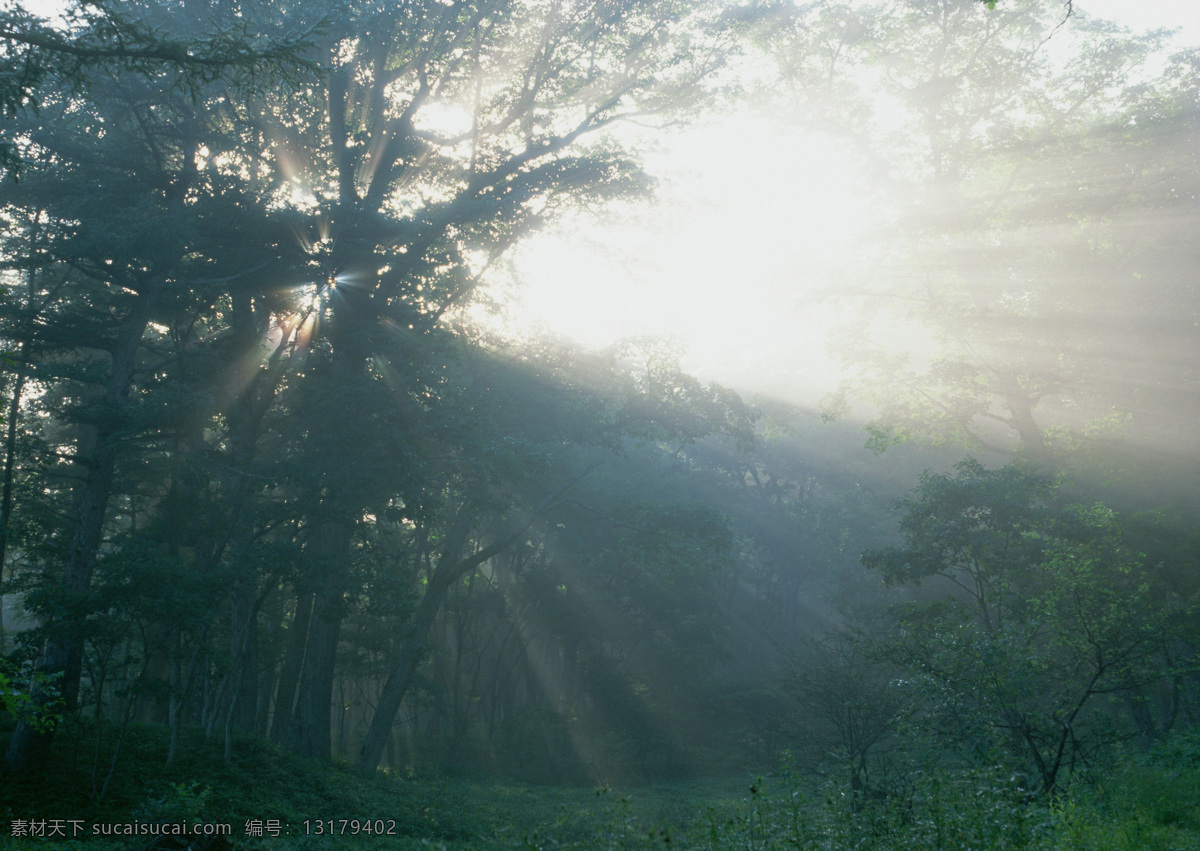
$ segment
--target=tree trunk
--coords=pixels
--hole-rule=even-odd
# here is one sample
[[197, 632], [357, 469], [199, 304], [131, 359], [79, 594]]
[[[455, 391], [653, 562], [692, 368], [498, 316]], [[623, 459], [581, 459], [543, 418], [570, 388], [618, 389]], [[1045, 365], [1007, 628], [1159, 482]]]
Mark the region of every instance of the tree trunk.
[[13, 733], [6, 757], [9, 768], [20, 773], [48, 753], [61, 712], [73, 710], [76, 706], [82, 666], [85, 620], [80, 614], [78, 605], [89, 590], [99, 548], [123, 429], [120, 407], [128, 398], [141, 341], [157, 300], [158, 286], [148, 286], [136, 296], [130, 312], [118, 329], [103, 404], [109, 408], [96, 430], [94, 449], [87, 463], [89, 474], [83, 486], [77, 509], [75, 526], [65, 563], [61, 587], [67, 598], [64, 607], [75, 612], [50, 625], [49, 633], [31, 690], [35, 712], [41, 717], [21, 719]]
[[[274, 657], [267, 666], [262, 664], [263, 653], [260, 649], [260, 666], [259, 689], [257, 697], [256, 727], [254, 734], [257, 738], [268, 739], [272, 703], [278, 683], [278, 672]], [[283, 631], [283, 625], [285, 614], [285, 600], [280, 588], [276, 585], [268, 598], [269, 604], [267, 634], [271, 654], [279, 644]]]
[[[7, 549], [8, 530], [12, 514], [16, 451], [16, 440], [20, 409], [20, 403], [26, 378], [25, 370], [17, 374], [9, 407], [3, 472], [2, 496], [0, 496], [0, 587], [3, 583]], [[0, 595], [0, 654], [6, 649], [6, 636], [3, 630], [3, 597]], [[22, 365], [26, 364], [27, 346], [22, 344], [20, 358]]]
[[467, 511], [460, 511], [450, 528], [437, 567], [429, 578], [421, 603], [402, 644], [400, 655], [385, 683], [367, 734], [356, 761], [356, 768], [363, 772], [374, 771], [378, 765], [400, 704], [411, 686], [427, 645], [428, 634], [453, 584], [469, 572], [504, 551], [520, 538], [540, 516], [556, 503], [563, 493], [598, 466], [593, 464], [567, 482], [532, 511], [527, 520], [512, 531], [466, 558], [462, 557], [471, 530], [471, 519]]
[[240, 732], [253, 733], [256, 726], [258, 683], [258, 644], [257, 619], [258, 609], [254, 596], [254, 588], [240, 587], [235, 589], [231, 607], [231, 662], [235, 673], [232, 691], [232, 699], [237, 707], [231, 712], [230, 723], [231, 728]]
[[180, 629], [175, 625], [171, 630], [170, 643], [170, 660], [169, 664], [170, 674], [169, 684], [170, 690], [168, 709], [169, 742], [166, 766], [173, 764], [177, 755], [180, 736], [180, 716], [183, 700], [181, 693], [183, 685], [181, 652], [182, 654]]
[[309, 546], [318, 565], [319, 577], [313, 596], [313, 604], [292, 727], [291, 748], [299, 754], [326, 760], [331, 757], [331, 723], [333, 684], [337, 650], [344, 611], [344, 593], [352, 523], [343, 519], [326, 519], [315, 528]]
[[301, 755], [327, 760], [331, 757], [331, 724], [333, 681], [338, 641], [340, 637], [342, 594], [337, 589], [325, 588], [315, 594], [298, 694], [292, 718], [291, 749]]
[[1030, 460], [1036, 463], [1043, 463], [1047, 458], [1048, 454], [1044, 436], [1034, 417], [1033, 412], [1036, 404], [1024, 390], [1017, 388], [1009, 391], [1006, 395], [1006, 403], [1009, 410], [1009, 423], [1019, 436], [1021, 452]]
[[[286, 367], [284, 356], [291, 346], [290, 330], [285, 330], [269, 357], [265, 371], [247, 357], [258, 345], [260, 329], [247, 294], [240, 293], [233, 296], [233, 325], [238, 339], [229, 378], [230, 385], [242, 389], [228, 412], [232, 478], [229, 488], [233, 496], [228, 509], [226, 533], [230, 551], [228, 558], [237, 570], [231, 601], [230, 670], [234, 672], [230, 715], [227, 721], [227, 741], [232, 730], [254, 733], [260, 725], [259, 674], [257, 616], [262, 599], [258, 597], [259, 575], [250, 569], [257, 514], [257, 495], [250, 471], [256, 457], [265, 417], [275, 401]], [[215, 569], [223, 554], [223, 546], [214, 548], [211, 569]]]
[[399, 656], [383, 687], [365, 739], [360, 749], [356, 762], [356, 768], [364, 773], [374, 771], [381, 758], [402, 700], [409, 690], [426, 651], [428, 634], [456, 576], [448, 576], [452, 572], [439, 567], [430, 579], [420, 605], [402, 644]]
[[271, 725], [270, 739], [277, 744], [284, 744], [290, 740], [290, 728], [297, 687], [301, 673], [313, 606], [312, 592], [297, 597], [296, 609], [288, 633], [288, 645], [279, 679]]

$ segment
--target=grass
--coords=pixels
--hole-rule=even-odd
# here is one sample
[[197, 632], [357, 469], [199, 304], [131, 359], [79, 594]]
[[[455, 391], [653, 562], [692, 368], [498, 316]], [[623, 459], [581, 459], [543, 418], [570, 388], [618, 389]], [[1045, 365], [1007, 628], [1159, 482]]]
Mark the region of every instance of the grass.
[[[495, 849], [773, 849], [1130, 849], [1200, 849], [1200, 736], [1181, 736], [1153, 753], [1128, 758], [1100, 784], [1071, 791], [1051, 803], [1031, 801], [998, 770], [948, 771], [915, 777], [904, 796], [855, 804], [841, 784], [783, 773], [763, 779], [749, 776], [622, 789], [491, 785], [381, 774], [366, 779], [343, 765], [309, 762], [258, 741], [242, 741], [231, 763], [222, 761], [219, 747], [197, 735], [187, 738], [176, 765], [165, 768], [166, 737], [159, 728], [140, 728], [130, 735], [107, 797], [90, 801], [94, 730], [64, 730], [51, 761], [29, 783], [0, 777], [0, 848], [144, 849], [148, 838], [91, 836], [93, 825], [187, 820], [229, 824], [233, 847], [241, 849]], [[14, 820], [33, 821], [80, 819], [85, 834], [71, 840], [12, 836]], [[246, 836], [254, 821], [263, 829], [263, 836]], [[279, 836], [270, 836], [268, 819], [279, 822]]]

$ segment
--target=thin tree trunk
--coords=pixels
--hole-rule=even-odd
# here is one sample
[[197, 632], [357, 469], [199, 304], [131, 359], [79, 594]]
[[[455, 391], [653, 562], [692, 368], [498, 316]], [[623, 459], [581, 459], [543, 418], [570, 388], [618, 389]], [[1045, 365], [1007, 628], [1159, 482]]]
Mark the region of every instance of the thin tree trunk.
[[[20, 402], [27, 373], [23, 370], [17, 373], [8, 414], [3, 473], [2, 496], [0, 500], [0, 585], [3, 585], [6, 560], [8, 533], [12, 514], [16, 452], [16, 440], [20, 411]], [[6, 650], [6, 636], [3, 625], [3, 596], [0, 596], [0, 654]], [[20, 357], [21, 364], [26, 365], [27, 345], [22, 343]]]
[[288, 634], [288, 647], [280, 674], [271, 723], [270, 739], [274, 742], [281, 745], [288, 741], [296, 691], [302, 668], [313, 604], [313, 593], [307, 593], [297, 598], [296, 608]]
[[[73, 604], [88, 593], [100, 543], [117, 460], [120, 450], [120, 407], [129, 396], [139, 348], [157, 299], [158, 286], [147, 286], [135, 299], [131, 310], [118, 330], [103, 402], [109, 409], [97, 429], [94, 449], [88, 462], [89, 474], [83, 486], [60, 587]], [[76, 705], [82, 666], [84, 619], [77, 614], [52, 623], [30, 692], [35, 713], [40, 717], [20, 719], [10, 741], [5, 760], [14, 772], [24, 772], [32, 763], [46, 758], [62, 711], [72, 711]]]
[[448, 538], [445, 550], [427, 584], [425, 593], [401, 644], [400, 653], [384, 684], [369, 728], [356, 760], [356, 769], [368, 773], [377, 767], [401, 703], [410, 688], [426, 649], [428, 634], [454, 580], [462, 574], [453, 570], [460, 565], [456, 556], [464, 547], [469, 527], [466, 515], [460, 513]]
[[299, 754], [325, 760], [331, 757], [331, 722], [334, 673], [344, 605], [345, 569], [350, 547], [351, 522], [342, 520], [325, 520], [314, 531], [314, 540], [309, 543], [320, 570], [319, 584], [314, 590], [312, 611], [292, 726], [291, 748]]
[[[277, 659], [271, 659], [270, 664], [260, 669], [259, 688], [257, 698], [256, 725], [253, 735], [264, 739], [268, 737], [272, 702], [278, 683]], [[268, 632], [270, 647], [276, 647], [283, 632], [283, 621], [285, 616], [283, 594], [274, 594], [269, 613]], [[276, 587], [272, 589], [272, 594], [280, 588]]]
[[374, 715], [356, 761], [356, 768], [362, 772], [373, 772], [378, 765], [402, 700], [410, 688], [427, 647], [429, 632], [453, 583], [480, 565], [504, 551], [522, 536], [539, 517], [552, 507], [567, 490], [597, 467], [598, 463], [590, 466], [567, 482], [544, 500], [529, 516], [527, 520], [511, 532], [466, 558], [460, 556], [466, 546], [470, 530], [470, 517], [461, 511], [453, 523], [437, 566], [428, 582], [425, 593], [403, 641], [398, 659], [385, 683]]
[[[18, 361], [21, 368], [16, 377], [8, 413], [3, 476], [3, 493], [0, 499], [0, 587], [3, 583], [6, 560], [8, 534], [13, 507], [16, 454], [16, 440], [21, 407], [21, 398], [26, 380], [30, 354], [28, 341], [22, 340], [19, 346]], [[34, 217], [29, 243], [30, 256], [36, 255], [36, 248], [41, 232], [41, 210]], [[25, 277], [27, 293], [32, 302], [36, 297], [37, 272], [35, 268], [30, 268]], [[3, 596], [0, 594], [0, 654], [6, 650], [6, 637], [3, 624]]]
[[168, 709], [169, 743], [166, 765], [169, 766], [173, 764], [178, 753], [178, 747], [180, 736], [180, 716], [183, 700], [180, 692], [182, 685], [181, 634], [178, 625], [172, 627], [171, 633], [170, 668], [170, 691]]

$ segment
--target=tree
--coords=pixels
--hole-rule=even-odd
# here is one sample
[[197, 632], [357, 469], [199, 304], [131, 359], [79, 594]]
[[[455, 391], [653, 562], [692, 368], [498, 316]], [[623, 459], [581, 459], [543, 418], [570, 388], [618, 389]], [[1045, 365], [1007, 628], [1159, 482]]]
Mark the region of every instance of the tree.
[[[41, 546], [44, 585], [58, 590], [43, 610], [45, 645], [35, 683], [55, 682], [57, 694], [38, 686], [37, 703], [75, 707], [89, 615], [89, 593], [103, 543], [122, 526], [112, 513], [114, 491], [136, 446], [142, 460], [173, 437], [179, 447], [204, 428], [202, 416], [187, 422], [169, 411], [167, 376], [181, 377], [193, 366], [198, 337], [224, 284], [244, 283], [252, 266], [231, 237], [239, 227], [257, 229], [265, 242], [270, 235], [248, 200], [205, 166], [205, 140], [216, 134], [212, 107], [187, 80], [187, 70], [98, 68], [74, 68], [57, 95], [42, 98], [39, 113], [14, 122], [16, 132], [31, 145], [24, 180], [6, 194], [7, 212], [24, 226], [10, 236], [30, 240], [29, 251], [5, 247], [6, 266], [26, 271], [30, 284], [5, 336], [18, 341], [35, 380], [61, 405], [44, 424], [59, 430], [57, 441], [38, 463], [59, 464], [69, 484], [41, 491], [64, 501], [59, 509], [73, 521]], [[9, 763], [17, 769], [27, 766], [48, 744], [52, 729], [20, 724], [9, 747]], [[87, 98], [73, 96], [71, 83], [87, 84]]]
[[1153, 645], [1168, 633], [1172, 616], [1154, 604], [1149, 591], [1153, 580], [1140, 555], [1129, 548], [1119, 518], [1103, 505], [1057, 505], [1054, 480], [1016, 464], [991, 471], [970, 458], [956, 466], [954, 475], [925, 473], [914, 497], [901, 501], [903, 546], [868, 550], [862, 561], [888, 582], [911, 585], [932, 583], [936, 597], [899, 605], [900, 626], [885, 643], [888, 657], [903, 666], [931, 703], [933, 716], [964, 745], [982, 754], [999, 742], [1027, 768], [1041, 794], [1053, 794], [1065, 771], [1080, 770], [1121, 732], [1117, 716], [1098, 705], [1105, 696], [1116, 695], [1162, 675]]
[[[152, 75], [165, 67], [184, 72], [188, 86], [197, 86], [220, 77], [275, 79], [297, 78], [312, 67], [300, 55], [307, 44], [306, 39], [319, 27], [321, 20], [310, 22], [256, 16], [252, 5], [236, 15], [209, 15], [191, 32], [179, 28], [179, 16], [162, 15], [151, 3], [114, 4], [108, 0], [76, 0], [64, 13], [65, 28], [52, 27], [16, 2], [0, 11], [0, 58], [15, 70], [0, 77], [0, 119], [13, 118], [28, 109], [36, 110], [42, 101], [38, 91], [50, 80], [59, 88], [85, 88], [95, 67], [105, 66]], [[0, 131], [0, 173], [16, 177], [22, 168], [21, 138]], [[162, 28], [164, 16], [174, 28]]]
[[[336, 566], [346, 563], [367, 495], [386, 485], [368, 433], [331, 428], [345, 410], [370, 410], [372, 394], [382, 389], [376, 370], [385, 363], [399, 394], [412, 394], [412, 403], [436, 409], [446, 315], [462, 306], [479, 284], [481, 271], [515, 241], [562, 205], [588, 203], [639, 190], [644, 184], [633, 162], [611, 140], [572, 152], [585, 139], [627, 117], [671, 116], [697, 105], [706, 79], [723, 62], [729, 46], [711, 7], [624, 3], [567, 3], [545, 8], [521, 2], [421, 3], [386, 9], [351, 3], [331, 25], [316, 54], [326, 74], [324, 88], [237, 104], [234, 114], [246, 133], [263, 140], [280, 192], [304, 195], [329, 238], [312, 242], [312, 257], [321, 270], [322, 321], [309, 387], [313, 414], [331, 427], [313, 434], [312, 448], [329, 466], [308, 482], [307, 546], [329, 570], [313, 580], [314, 599], [295, 714], [295, 748], [311, 755], [328, 756], [330, 687], [348, 577]], [[396, 477], [406, 478], [404, 456], [392, 454]]]
[[[484, 530], [499, 519], [523, 517], [579, 469], [540, 482], [541, 495], [517, 491], [528, 478], [481, 411], [491, 401], [463, 367], [463, 354], [479, 344], [450, 319], [477, 288], [489, 262], [558, 208], [644, 190], [646, 182], [614, 139], [578, 144], [624, 118], [677, 117], [699, 103], [731, 44], [713, 7], [625, 3], [428, 3], [382, 8], [370, 3], [308, 4], [286, 17], [270, 4], [218, 9], [207, 30], [208, 4], [79, 5], [69, 31], [54, 32], [15, 7], [0, 28], [3, 44], [29, 70], [4, 97], [26, 169], [19, 190], [5, 198], [29, 245], [6, 244], [6, 267], [38, 273], [39, 282], [4, 331], [20, 344], [48, 400], [74, 400], [45, 421], [63, 429], [48, 457], [71, 469], [69, 484], [38, 497], [74, 518], [47, 541], [27, 579], [45, 586], [41, 683], [60, 679], [64, 707], [75, 704], [96, 571], [119, 570], [147, 546], [209, 589], [220, 576], [234, 576], [230, 616], [175, 619], [169, 630], [173, 731], [188, 694], [213, 671], [221, 685], [204, 718], [209, 729], [247, 705], [250, 661], [263, 601], [285, 581], [296, 594], [291, 633], [298, 682], [281, 688], [275, 723], [304, 754], [328, 755], [331, 688], [342, 620], [356, 607], [365, 547], [384, 516], [418, 524], [455, 551], [442, 573], [511, 538], [511, 529], [488, 541]], [[236, 73], [281, 59], [288, 50], [321, 76], [307, 87], [255, 87]], [[10, 764], [27, 766], [49, 742], [48, 731], [25, 724], [10, 746]], [[257, 554], [275, 536], [304, 548], [296, 570], [270, 569]], [[211, 641], [222, 632], [229, 643], [228, 664], [210, 668]], [[188, 49], [169, 32], [208, 33]], [[241, 28], [260, 24], [263, 37], [244, 42]], [[264, 464], [261, 443], [283, 454]], [[190, 673], [179, 663], [191, 641]], [[408, 655], [421, 657], [419, 629]]]
[[873, 657], [872, 640], [850, 630], [829, 632], [821, 638], [805, 642], [789, 660], [784, 670], [783, 692], [798, 712], [794, 725], [800, 742], [811, 750], [817, 760], [831, 754], [845, 767], [855, 809], [860, 808], [866, 796], [886, 792], [888, 752], [896, 747], [896, 735], [911, 709], [912, 695], [907, 693], [893, 666]]
[[[1192, 345], [1182, 315], [1192, 316], [1194, 300], [1178, 290], [1193, 250], [1176, 223], [1195, 218], [1180, 202], [1194, 191], [1193, 99], [1180, 84], [1193, 60], [1177, 55], [1177, 66], [1153, 81], [1143, 81], [1145, 60], [1163, 43], [1164, 32], [1131, 34], [1108, 22], [1071, 14], [1066, 24], [1057, 3], [1015, 2], [983, 5], [932, 0], [875, 7], [815, 8], [792, 25], [779, 27], [766, 42], [785, 69], [806, 83], [795, 96], [831, 115], [825, 125], [850, 141], [875, 188], [882, 217], [853, 285], [839, 279], [831, 296], [862, 306], [839, 344], [851, 375], [830, 408], [845, 412], [852, 400], [872, 406], [871, 445], [878, 449], [914, 437], [963, 442], [974, 452], [1020, 453], [1040, 461], [1124, 429], [1136, 429], [1141, 439], [1158, 441], [1165, 411], [1151, 388], [1184, 382], [1193, 405], [1190, 381], [1160, 360], [1131, 358], [1128, 352]], [[872, 82], [861, 92], [847, 68]], [[1164, 303], [1182, 311], [1174, 317], [1158, 315]]]

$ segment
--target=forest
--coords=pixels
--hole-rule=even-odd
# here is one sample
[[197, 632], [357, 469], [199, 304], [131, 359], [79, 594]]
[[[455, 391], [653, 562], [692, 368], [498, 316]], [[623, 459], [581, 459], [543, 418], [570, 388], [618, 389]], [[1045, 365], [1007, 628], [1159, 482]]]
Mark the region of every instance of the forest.
[[[1146, 31], [1090, 14], [1086, 0], [83, 0], [48, 5], [10, 0], [0, 17], [0, 847], [149, 849], [362, 848], [1200, 848], [1200, 447], [1200, 49], [1169, 28]], [[664, 311], [613, 280], [631, 328], [664, 327], [702, 301], [727, 323], [684, 342], [665, 329], [595, 345], [528, 318], [529, 255], [554, 232], [566, 248], [545, 288], [608, 288], [621, 267], [651, 268], [634, 252], [589, 277], [587, 245], [625, 219], [654, 243], [689, 221], [655, 162], [700, 168], [669, 145], [706, 125], [730, 138], [704, 167], [734, 173], [752, 163], [785, 189], [737, 188], [773, 224], [760, 240], [718, 215]], [[698, 349], [763, 352], [750, 378], [693, 367]], [[855, 199], [855, 229], [819, 258], [836, 195]], [[825, 146], [770, 147], [763, 127]], [[821, 363], [832, 378], [820, 393], [805, 383]]]

